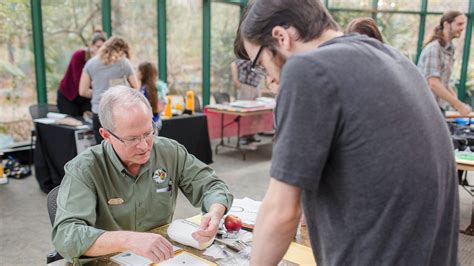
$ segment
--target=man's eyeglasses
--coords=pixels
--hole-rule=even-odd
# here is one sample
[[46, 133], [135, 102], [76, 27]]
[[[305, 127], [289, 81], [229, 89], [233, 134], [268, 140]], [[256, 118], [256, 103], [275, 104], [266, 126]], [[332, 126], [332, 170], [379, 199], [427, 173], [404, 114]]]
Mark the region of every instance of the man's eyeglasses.
[[127, 138], [122, 138], [118, 136], [111, 131], [107, 129], [106, 129], [111, 135], [124, 144], [128, 146], [136, 146], [142, 142], [142, 138], [143, 139], [146, 141], [150, 141], [157, 130], [156, 126], [153, 122], [152, 124], [152, 130], [143, 134], [142, 136], [131, 137]]
[[261, 66], [257, 65], [257, 63], [261, 53], [262, 53], [263, 49], [266, 46], [262, 45], [258, 51], [253, 61], [252, 60], [251, 71], [253, 72], [260, 75], [266, 76], [267, 74], [266, 70]]

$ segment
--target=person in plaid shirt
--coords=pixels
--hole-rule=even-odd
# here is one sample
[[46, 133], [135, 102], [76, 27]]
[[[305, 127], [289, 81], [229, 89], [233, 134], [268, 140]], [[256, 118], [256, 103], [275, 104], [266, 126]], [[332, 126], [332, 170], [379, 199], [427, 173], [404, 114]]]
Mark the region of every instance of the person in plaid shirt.
[[261, 75], [252, 71], [251, 68], [252, 62], [248, 60], [236, 59], [231, 65], [231, 69], [232, 79], [237, 90], [237, 100], [255, 100], [258, 96], [259, 92], [257, 88], [259, 84], [261, 79]]
[[425, 45], [419, 58], [418, 67], [427, 80], [429, 85], [432, 90], [440, 108], [443, 112], [452, 108], [460, 112], [461, 115], [467, 115], [471, 111], [471, 107], [465, 104], [457, 98], [457, 94], [450, 84], [450, 80], [454, 63], [455, 48], [452, 42], [453, 39], [460, 37], [466, 23], [466, 18], [463, 13], [456, 11], [447, 11], [442, 17], [439, 24], [434, 30], [432, 35], [429, 40]]

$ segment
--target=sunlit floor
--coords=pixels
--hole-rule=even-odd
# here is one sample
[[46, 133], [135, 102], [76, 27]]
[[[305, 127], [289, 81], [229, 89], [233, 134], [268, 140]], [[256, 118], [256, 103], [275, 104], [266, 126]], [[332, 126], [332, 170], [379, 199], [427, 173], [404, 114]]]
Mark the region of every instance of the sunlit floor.
[[[22, 180], [11, 180], [9, 184], [0, 186], [0, 265], [45, 265], [46, 255], [54, 249], [50, 241], [51, 227], [46, 207], [46, 195], [39, 188], [34, 175]], [[242, 160], [239, 152], [223, 149], [218, 156], [214, 155], [214, 162], [212, 166], [220, 177], [225, 180], [236, 198], [249, 197], [256, 200], [262, 200], [269, 181], [269, 172], [271, 156], [271, 145], [260, 146], [257, 150], [248, 152], [246, 161]], [[459, 256], [461, 265], [474, 265], [474, 236], [459, 235]], [[464, 189], [460, 188], [461, 208], [461, 228], [465, 228], [469, 223], [471, 215], [471, 209], [472, 199]], [[184, 197], [180, 197], [174, 218], [184, 218], [198, 214], [200, 210], [191, 206]]]

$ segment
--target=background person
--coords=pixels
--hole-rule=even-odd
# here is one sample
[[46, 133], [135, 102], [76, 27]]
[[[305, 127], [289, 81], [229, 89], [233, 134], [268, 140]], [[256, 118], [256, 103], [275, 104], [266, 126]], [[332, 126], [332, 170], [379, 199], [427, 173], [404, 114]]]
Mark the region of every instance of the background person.
[[320, 0], [258, 0], [244, 14], [238, 37], [243, 44], [244, 52], [238, 44], [235, 54], [252, 59], [256, 66], [279, 81], [280, 89], [275, 110], [276, 136], [272, 159], [270, 184], [259, 211], [253, 237], [251, 265], [276, 265], [281, 259], [295, 235], [302, 211], [304, 210], [313, 251], [318, 265], [458, 265], [457, 255], [459, 220], [459, 195], [451, 140], [444, 118], [440, 113], [423, 77], [410, 60], [395, 49], [376, 40], [358, 35], [343, 35]]
[[375, 20], [371, 18], [367, 17], [363, 17], [359, 18], [356, 18], [351, 21], [346, 28], [345, 33], [357, 33], [369, 36], [370, 37], [378, 40], [383, 43], [384, 43], [383, 37], [378, 28]]
[[261, 79], [261, 76], [251, 70], [251, 61], [238, 59], [231, 62], [231, 72], [232, 80], [234, 84], [237, 91], [237, 100], [255, 100], [259, 96], [259, 92], [257, 88]]
[[139, 84], [136, 76], [130, 61], [130, 46], [122, 37], [114, 36], [104, 43], [103, 47], [99, 51], [98, 55], [89, 60], [85, 66], [81, 77], [79, 89], [79, 94], [84, 97], [91, 98], [93, 117], [93, 126], [95, 137], [98, 144], [102, 141], [102, 137], [99, 132], [100, 124], [98, 117], [99, 102], [103, 93], [111, 87], [118, 85], [129, 85], [135, 89], [139, 89]]
[[[259, 91], [258, 87], [261, 80], [262, 76], [258, 74], [251, 70], [252, 62], [248, 60], [236, 59], [231, 64], [231, 74], [232, 80], [237, 91], [237, 100], [255, 100], [259, 95]], [[259, 142], [260, 140], [256, 139], [254, 135], [244, 135], [240, 140], [240, 144], [245, 145], [249, 144], [253, 142]]]
[[165, 97], [168, 90], [166, 84], [162, 81], [158, 81], [158, 74], [157, 69], [154, 64], [148, 62], [144, 62], [139, 65], [138, 70], [138, 76], [141, 82], [140, 90], [149, 101], [151, 105], [153, 114], [153, 121], [156, 125], [159, 131], [162, 126], [162, 122], [160, 118], [160, 113], [163, 111], [164, 107], [167, 103]]
[[89, 59], [95, 55], [106, 40], [105, 34], [102, 31], [98, 30], [93, 33], [90, 45], [86, 48], [82, 48], [77, 50], [73, 53], [67, 69], [63, 78], [60, 83], [59, 89], [57, 93], [57, 105], [59, 112], [75, 117], [82, 116], [85, 111], [91, 111], [91, 106], [90, 99], [79, 95], [79, 83], [84, 66]]
[[430, 87], [442, 112], [453, 108], [458, 111], [461, 115], [468, 115], [472, 108], [458, 99], [456, 91], [451, 84], [451, 79], [455, 58], [455, 48], [452, 40], [460, 37], [465, 27], [466, 21], [465, 15], [457, 11], [447, 11], [441, 18], [439, 23], [435, 28], [431, 36], [425, 45], [420, 55], [418, 63], [418, 67], [427, 80]]
[[232, 203], [233, 198], [224, 182], [220, 180], [212, 169], [187, 152], [183, 146], [173, 140], [154, 135], [154, 127], [151, 119], [152, 110], [148, 100], [139, 91], [122, 86], [110, 88], [104, 93], [99, 106], [99, 115], [102, 126], [100, 132], [104, 139], [102, 143], [83, 152], [65, 165], [66, 173], [59, 190], [57, 201], [58, 207], [52, 237], [53, 243], [57, 251], [69, 261], [76, 261], [80, 255], [99, 256], [128, 250], [157, 262], [167, 259], [173, 255], [171, 244], [161, 235], [145, 232], [171, 222], [176, 204], [177, 196], [180, 190], [193, 206], [201, 208], [204, 213], [199, 230], [193, 233], [193, 237], [200, 242], [208, 242], [216, 233], [221, 219]]

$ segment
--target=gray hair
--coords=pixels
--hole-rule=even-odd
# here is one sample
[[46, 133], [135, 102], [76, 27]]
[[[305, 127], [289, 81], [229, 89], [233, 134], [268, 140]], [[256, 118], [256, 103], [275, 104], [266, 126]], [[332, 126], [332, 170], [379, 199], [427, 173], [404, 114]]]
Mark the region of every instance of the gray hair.
[[141, 103], [145, 104], [147, 108], [150, 112], [150, 123], [152, 118], [152, 111], [151, 106], [148, 100], [139, 90], [133, 89], [126, 86], [120, 85], [109, 88], [102, 96], [99, 106], [99, 119], [101, 124], [103, 128], [110, 130], [115, 130], [115, 124], [113, 120], [113, 113], [115, 109], [119, 106], [125, 109], [130, 107], [135, 106]]

